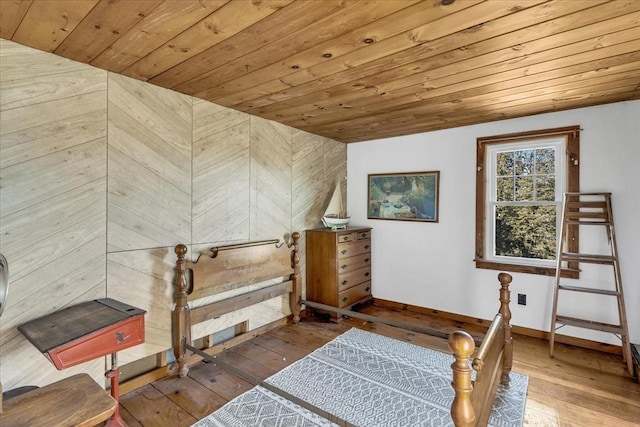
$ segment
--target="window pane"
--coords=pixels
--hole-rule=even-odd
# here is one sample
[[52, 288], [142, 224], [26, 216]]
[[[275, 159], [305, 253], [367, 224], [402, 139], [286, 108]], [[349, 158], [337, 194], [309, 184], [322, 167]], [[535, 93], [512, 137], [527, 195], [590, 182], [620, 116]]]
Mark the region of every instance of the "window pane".
[[502, 256], [529, 258], [551, 260], [555, 259], [556, 245], [556, 206], [497, 206], [495, 210], [495, 256]]
[[546, 148], [542, 149], [536, 149], [536, 174], [551, 174], [555, 173], [555, 148]]
[[515, 175], [528, 175], [534, 173], [534, 150], [522, 150], [520, 151], [515, 151]]
[[514, 174], [514, 152], [501, 152], [497, 153], [496, 160], [497, 160], [496, 169], [496, 176], [508, 176]]
[[496, 196], [498, 201], [514, 201], [514, 177], [504, 177], [502, 178], [497, 178], [496, 187], [497, 192]]
[[534, 176], [516, 176], [515, 179], [515, 189], [516, 201], [533, 201], [533, 188]]
[[543, 175], [536, 177], [536, 200], [541, 201], [555, 201], [555, 175], [549, 175], [547, 176]]

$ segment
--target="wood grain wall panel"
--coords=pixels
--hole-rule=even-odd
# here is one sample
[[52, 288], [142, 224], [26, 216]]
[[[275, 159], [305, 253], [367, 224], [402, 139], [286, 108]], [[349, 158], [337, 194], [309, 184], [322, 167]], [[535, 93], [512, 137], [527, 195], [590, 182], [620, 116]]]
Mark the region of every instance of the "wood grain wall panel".
[[[48, 75], [64, 74], [68, 76], [73, 76], [73, 73], [89, 70], [93, 70], [93, 68], [79, 62], [70, 60], [53, 54], [48, 54], [4, 39], [0, 39], [0, 60], [3, 72], [0, 76], [0, 81], [4, 82], [31, 78], [35, 78]], [[103, 78], [106, 78], [106, 73], [102, 72]]]
[[[10, 289], [8, 302], [0, 326], [0, 368], [4, 390], [27, 384], [43, 385], [78, 372], [88, 372], [101, 383], [104, 371], [104, 360], [100, 359], [65, 371], [57, 371], [51, 363], [17, 331], [17, 325], [82, 301], [104, 297], [106, 285], [105, 263], [106, 223], [106, 72], [41, 53], [3, 41], [1, 45], [0, 83], [0, 250], [10, 262]], [[70, 70], [77, 73], [66, 80], [59, 78]]]
[[72, 75], [62, 74], [48, 75], [23, 79], [15, 79], [2, 82], [3, 96], [0, 100], [0, 108], [7, 109], [42, 103], [62, 98], [106, 90], [105, 72], [89, 67], [87, 69], [77, 71]]
[[145, 318], [145, 343], [126, 350], [119, 353], [119, 363], [124, 364], [165, 350], [171, 347], [171, 309], [174, 296], [174, 281], [175, 254], [172, 247], [150, 249], [111, 253], [107, 254], [107, 270], [108, 282], [107, 296], [127, 303], [147, 311]]
[[[326, 193], [324, 163], [324, 137], [294, 129], [292, 140], [292, 230], [302, 233], [299, 241], [300, 247], [300, 271], [302, 279], [302, 284], [306, 283], [306, 235], [305, 230], [318, 227], [326, 206], [324, 202], [327, 198]], [[303, 284], [302, 295], [306, 299], [306, 288]]]
[[[104, 251], [106, 211], [106, 178], [102, 177], [57, 196], [49, 198], [26, 208], [11, 213], [1, 218], [2, 240], [2, 253], [12, 261], [10, 270], [12, 280], [18, 280], [50, 264], [55, 265], [60, 256], [73, 252], [79, 247], [98, 241], [102, 246], [99, 250]], [[7, 188], [12, 182], [6, 181]]]
[[292, 157], [292, 229], [298, 231], [317, 227], [326, 207], [324, 203], [325, 196], [324, 150], [324, 138], [304, 131], [293, 130]]
[[328, 205], [330, 199], [336, 184], [340, 179], [344, 206], [346, 206], [347, 191], [346, 190], [347, 166], [347, 155], [346, 144], [327, 138], [325, 138], [323, 147], [324, 157], [324, 164], [325, 206]]
[[[88, 372], [102, 384], [105, 360], [101, 359], [60, 372], [15, 330], [18, 324], [83, 301], [109, 296], [146, 310], [146, 343], [121, 353], [120, 363], [127, 363], [170, 348], [170, 308], [173, 300], [174, 246], [179, 242], [206, 252], [211, 245], [267, 239], [317, 226], [336, 179], [346, 174], [346, 146], [337, 142], [128, 78], [115, 75], [10, 42], [0, 40], [0, 249], [12, 265], [9, 303], [0, 324], [0, 371], [4, 389], [30, 384], [42, 385], [77, 372]], [[205, 334], [247, 321], [251, 330], [290, 314], [286, 298], [278, 297], [234, 313], [193, 329], [196, 334]], [[301, 258], [304, 267], [304, 234]]]
[[250, 237], [252, 241], [271, 239], [274, 235], [279, 236], [291, 231], [291, 160], [292, 128], [272, 121], [251, 116], [251, 172], [250, 183], [251, 187], [250, 214]]
[[65, 193], [84, 184], [105, 177], [105, 137], [93, 141], [72, 147], [64, 151], [57, 151], [48, 155], [30, 160], [28, 164], [20, 163], [2, 169], [0, 176], [4, 184], [1, 201], [0, 212], [0, 217], [4, 217], [9, 214], [61, 196]]
[[241, 240], [245, 241], [249, 240], [250, 198], [249, 178], [250, 174], [250, 115], [203, 101], [195, 101], [194, 106], [193, 137], [193, 182], [192, 243], [217, 242], [228, 240]]
[[109, 114], [108, 131], [109, 135], [108, 230], [108, 251], [130, 250], [174, 245], [178, 242], [190, 240], [191, 191], [191, 98], [128, 78], [112, 74], [109, 77]]

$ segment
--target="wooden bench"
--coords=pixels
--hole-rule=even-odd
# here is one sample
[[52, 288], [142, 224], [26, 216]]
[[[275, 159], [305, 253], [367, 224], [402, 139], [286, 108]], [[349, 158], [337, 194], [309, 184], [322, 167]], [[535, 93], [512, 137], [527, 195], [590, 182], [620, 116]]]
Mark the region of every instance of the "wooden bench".
[[114, 412], [116, 408], [116, 401], [86, 373], [72, 376], [40, 388], [35, 389], [5, 401], [0, 414], [0, 423], [3, 427], [24, 426], [34, 427], [45, 426], [51, 427], [56, 426], [93, 426], [107, 420]]

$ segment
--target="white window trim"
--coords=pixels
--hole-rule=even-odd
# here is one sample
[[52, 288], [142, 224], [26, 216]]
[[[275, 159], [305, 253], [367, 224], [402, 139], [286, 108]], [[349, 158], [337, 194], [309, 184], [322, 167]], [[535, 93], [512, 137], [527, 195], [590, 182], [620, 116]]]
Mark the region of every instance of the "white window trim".
[[[565, 167], [567, 160], [567, 139], [563, 137], [547, 137], [538, 139], [508, 143], [488, 144], [486, 154], [485, 166], [487, 173], [487, 190], [485, 194], [485, 229], [489, 238], [485, 238], [485, 259], [490, 262], [505, 264], [524, 265], [539, 267], [555, 267], [557, 261], [517, 257], [512, 257], [495, 255], [495, 210], [497, 205], [554, 205], [556, 209], [556, 241], [558, 241], [561, 222], [562, 196], [567, 187], [567, 172]], [[496, 202], [497, 195], [496, 163], [497, 153], [501, 152], [528, 149], [550, 148], [555, 148], [555, 200], [544, 202]]]

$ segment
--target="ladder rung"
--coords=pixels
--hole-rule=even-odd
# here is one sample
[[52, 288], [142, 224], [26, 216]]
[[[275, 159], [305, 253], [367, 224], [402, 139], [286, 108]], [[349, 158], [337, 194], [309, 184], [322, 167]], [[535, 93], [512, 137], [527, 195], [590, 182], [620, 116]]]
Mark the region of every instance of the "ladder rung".
[[578, 220], [565, 220], [564, 223], [567, 224], [588, 225], [600, 225], [600, 226], [604, 225], [608, 226], [612, 225], [612, 223], [607, 221], [598, 221]]
[[577, 211], [579, 212], [567, 212], [566, 216], [570, 219], [583, 218], [600, 219], [604, 220], [608, 220], [608, 214], [605, 212], [581, 211]]
[[573, 291], [597, 294], [613, 296], [618, 296], [620, 292], [608, 290], [588, 288], [577, 286], [573, 286], [561, 285], [557, 288], [561, 290]]
[[607, 208], [606, 202], [602, 201], [567, 201], [567, 207], [571, 209], [587, 208], [592, 209], [603, 209], [603, 210]]
[[604, 264], [613, 264], [616, 259], [614, 256], [608, 255], [587, 254], [571, 253], [566, 253], [562, 252], [561, 255], [561, 260], [568, 261], [573, 261], [589, 263]]
[[580, 196], [609, 196], [613, 193], [609, 192], [566, 192], [565, 195], [573, 197]]
[[624, 335], [624, 329], [619, 325], [615, 325], [587, 320], [568, 317], [562, 316], [556, 316], [556, 323], [560, 323], [568, 326], [572, 326], [581, 328], [606, 332], [622, 335]]

